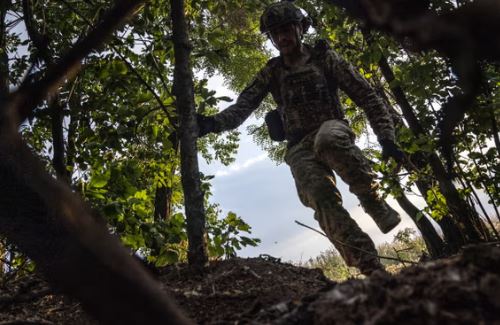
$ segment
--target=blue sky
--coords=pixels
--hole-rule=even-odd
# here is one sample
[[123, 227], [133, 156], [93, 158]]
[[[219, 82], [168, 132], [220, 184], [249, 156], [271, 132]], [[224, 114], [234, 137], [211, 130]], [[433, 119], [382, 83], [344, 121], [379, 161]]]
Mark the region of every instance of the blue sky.
[[[241, 133], [241, 139], [238, 153], [235, 162], [228, 167], [216, 162], [209, 165], [200, 157], [200, 170], [206, 174], [215, 175], [212, 184], [213, 193], [212, 202], [219, 203], [224, 213], [231, 211], [236, 213], [252, 226], [252, 236], [259, 238], [263, 241], [258, 247], [246, 248], [239, 252], [239, 256], [248, 257], [257, 256], [261, 254], [269, 254], [287, 261], [301, 262], [318, 255], [332, 246], [326, 238], [310, 230], [295, 224], [296, 220], [320, 230], [319, 226], [313, 216], [315, 211], [303, 206], [299, 200], [292, 176], [286, 164], [277, 165], [267, 157], [267, 153], [254, 144], [245, 127], [256, 122], [253, 116], [238, 128]], [[398, 230], [414, 226], [413, 222], [401, 210], [398, 205], [393, 199], [389, 199], [389, 204], [401, 213], [403, 220], [400, 225], [388, 234], [382, 234], [368, 215], [363, 212], [356, 197], [350, 193], [346, 185], [337, 176], [337, 185], [343, 197], [345, 207], [364, 231], [368, 233], [377, 244], [391, 241]], [[237, 95], [224, 87], [221, 77], [214, 77], [209, 80], [209, 88], [217, 91], [217, 96], [228, 96], [236, 100]], [[220, 110], [231, 104], [225, 103]]]

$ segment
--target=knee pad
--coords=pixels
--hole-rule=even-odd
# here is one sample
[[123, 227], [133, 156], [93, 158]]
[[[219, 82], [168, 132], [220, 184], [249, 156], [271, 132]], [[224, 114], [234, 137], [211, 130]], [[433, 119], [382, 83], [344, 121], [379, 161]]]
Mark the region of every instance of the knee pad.
[[342, 120], [330, 120], [323, 123], [320, 128], [315, 138], [314, 145], [314, 152], [317, 154], [321, 154], [326, 151], [330, 151], [345, 150], [351, 148], [354, 144], [355, 135], [346, 123]]

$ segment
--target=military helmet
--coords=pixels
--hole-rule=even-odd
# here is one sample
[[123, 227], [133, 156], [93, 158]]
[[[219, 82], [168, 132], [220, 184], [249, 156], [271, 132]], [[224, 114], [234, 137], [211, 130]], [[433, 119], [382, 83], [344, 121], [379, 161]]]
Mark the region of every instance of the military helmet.
[[301, 23], [303, 28], [304, 34], [310, 26], [310, 19], [303, 14], [299, 7], [295, 6], [292, 2], [288, 1], [279, 1], [281, 2], [274, 3], [268, 6], [265, 10], [260, 19], [260, 31], [263, 33], [267, 33], [274, 28], [284, 25], [288, 23]]

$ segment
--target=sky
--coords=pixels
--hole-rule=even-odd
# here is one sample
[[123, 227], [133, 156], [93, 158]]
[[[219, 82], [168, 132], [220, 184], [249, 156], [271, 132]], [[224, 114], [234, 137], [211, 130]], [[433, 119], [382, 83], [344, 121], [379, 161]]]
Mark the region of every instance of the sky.
[[[266, 152], [253, 142], [252, 138], [247, 132], [246, 127], [257, 122], [252, 115], [238, 130], [242, 133], [235, 162], [228, 166], [215, 162], [208, 164], [200, 157], [200, 169], [204, 174], [216, 176], [212, 181], [212, 202], [220, 204], [224, 217], [228, 211], [234, 212], [252, 227], [252, 236], [262, 240], [260, 246], [245, 248], [237, 253], [242, 257], [255, 257], [261, 254], [267, 254], [285, 261], [304, 262], [331, 248], [332, 244], [323, 236], [296, 224], [295, 220], [320, 230], [319, 225], [314, 218], [314, 211], [302, 205], [298, 197], [292, 176], [286, 163], [279, 165], [269, 159]], [[382, 234], [370, 217], [362, 210], [357, 199], [348, 189], [346, 184], [337, 177], [337, 185], [343, 197], [344, 206], [359, 225], [374, 241], [376, 245], [391, 241], [398, 231], [408, 227], [415, 228], [414, 223], [400, 208], [396, 201], [391, 198], [387, 202], [402, 215], [402, 222], [388, 234]], [[216, 76], [209, 79], [208, 87], [217, 92], [217, 96], [229, 96], [235, 100], [238, 95], [224, 87], [221, 76]], [[421, 201], [413, 199], [417, 206], [423, 206]], [[218, 109], [222, 109], [232, 103], [225, 103]]]

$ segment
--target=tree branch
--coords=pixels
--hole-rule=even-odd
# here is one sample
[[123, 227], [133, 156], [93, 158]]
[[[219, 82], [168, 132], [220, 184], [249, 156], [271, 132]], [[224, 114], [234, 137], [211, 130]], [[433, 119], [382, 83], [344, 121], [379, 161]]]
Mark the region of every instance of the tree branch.
[[[110, 46], [121, 61], [125, 63], [128, 68], [138, 79], [154, 97], [160, 107], [164, 112], [170, 120], [174, 121], [175, 117], [167, 110], [171, 106], [166, 106], [153, 88], [142, 76], [137, 70], [118, 49], [114, 44], [110, 44]], [[65, 0], [59, 0], [71, 10], [86, 22], [88, 26], [93, 27], [93, 23], [83, 15], [75, 8]]]
[[144, 1], [134, 0], [121, 0], [104, 16], [102, 21], [89, 33], [90, 34], [72, 47], [54, 66], [49, 68], [45, 75], [39, 81], [31, 83], [27, 78], [12, 96], [9, 109], [14, 111], [16, 116], [16, 125], [18, 125], [29, 116], [33, 109], [52, 92], [56, 92], [57, 88], [67, 79], [72, 78], [80, 68], [81, 61], [96, 48], [103, 44], [106, 39], [135, 12], [141, 7]]
[[53, 56], [49, 48], [49, 41], [47, 36], [39, 32], [35, 25], [33, 17], [32, 6], [32, 0], [22, 0], [23, 15], [27, 33], [41, 59], [49, 66], [52, 64], [52, 58]]
[[[70, 178], [68, 177], [65, 162], [65, 148], [63, 126], [64, 113], [63, 112], [63, 105], [60, 100], [59, 96], [56, 95], [49, 103], [48, 108], [51, 118], [51, 124], [53, 153], [52, 164], [58, 177], [69, 184]], [[43, 60], [48, 68], [53, 65], [54, 55], [49, 47], [50, 41], [47, 35], [46, 35], [38, 31], [42, 28], [37, 28], [33, 15], [32, 8], [32, 0], [23, 0], [22, 4], [24, 16], [24, 20], [28, 35], [32, 42], [39, 57], [34, 60], [33, 65], [36, 61]]]
[[[385, 256], [381, 256], [370, 252], [355, 246], [353, 246], [336, 239], [333, 239], [337, 244], [357, 250], [369, 255], [372, 256], [382, 259], [398, 261], [398, 262], [414, 264], [419, 264], [417, 263], [412, 261], [406, 260], [400, 258], [396, 258]], [[326, 234], [302, 223], [296, 220], [295, 219], [295, 223], [301, 226], [309, 229], [331, 240]]]

